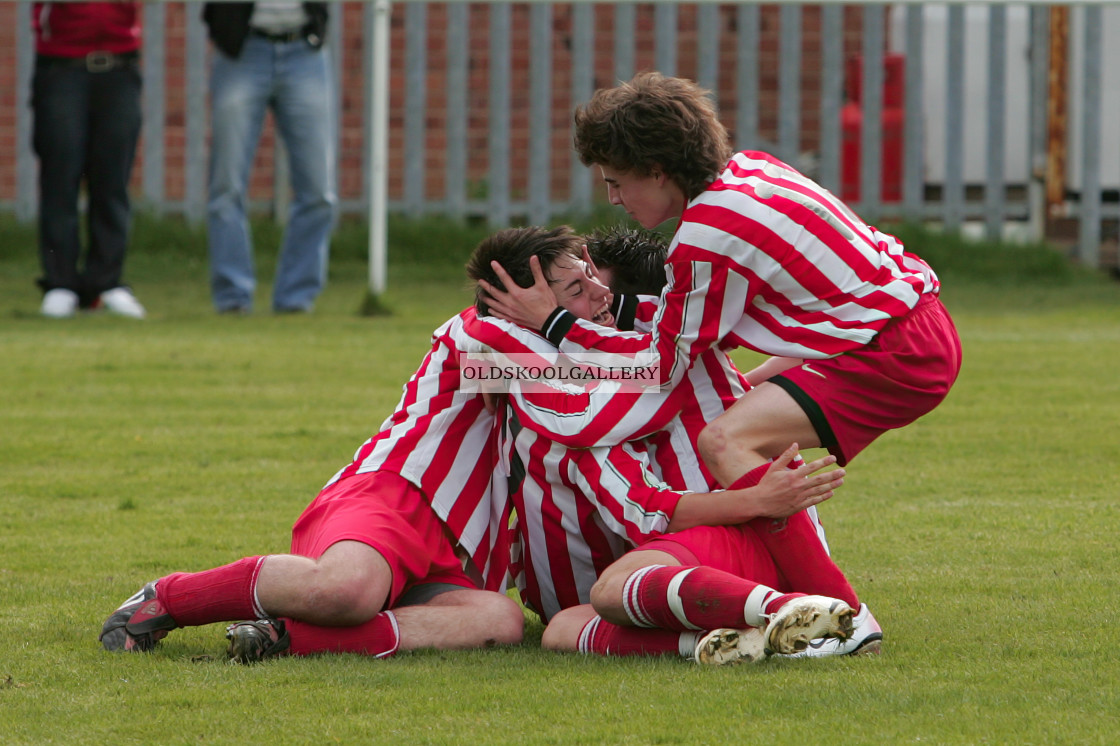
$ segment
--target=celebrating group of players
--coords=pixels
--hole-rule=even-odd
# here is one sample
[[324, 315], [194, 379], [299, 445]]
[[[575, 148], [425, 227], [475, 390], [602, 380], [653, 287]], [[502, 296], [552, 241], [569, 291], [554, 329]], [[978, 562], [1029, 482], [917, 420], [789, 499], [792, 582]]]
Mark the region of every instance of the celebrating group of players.
[[[645, 228], [679, 220], [668, 248], [651, 233], [618, 230], [583, 238], [566, 228], [503, 229], [480, 243], [467, 272], [478, 284], [477, 303], [441, 325], [394, 413], [308, 506], [293, 526], [291, 554], [248, 557], [201, 573], [174, 573], [147, 584], [107, 619], [100, 638], [108, 650], [149, 650], [176, 627], [226, 622], [230, 658], [245, 663], [276, 655], [351, 652], [380, 657], [419, 647], [460, 648], [520, 642], [525, 614], [503, 590], [512, 578], [525, 606], [544, 620], [543, 647], [608, 655], [677, 654], [709, 665], [772, 657], [876, 652], [883, 634], [829, 553], [815, 508], [841, 485], [846, 463], [884, 431], [916, 420], [943, 400], [960, 370], [961, 347], [932, 269], [892, 237], [868, 226], [828, 192], [765, 152], [733, 152], [706, 91], [688, 81], [647, 72], [615, 88], [599, 90], [575, 115], [575, 146], [585, 164], [600, 169], [611, 200]], [[592, 385], [516, 385], [497, 398], [463, 390], [462, 362], [474, 352], [558, 358], [593, 369], [604, 354], [656, 360], [661, 386], [636, 392], [608, 379]], [[773, 356], [744, 377], [726, 354], [738, 346]], [[830, 455], [805, 464], [798, 449], [818, 447]]]

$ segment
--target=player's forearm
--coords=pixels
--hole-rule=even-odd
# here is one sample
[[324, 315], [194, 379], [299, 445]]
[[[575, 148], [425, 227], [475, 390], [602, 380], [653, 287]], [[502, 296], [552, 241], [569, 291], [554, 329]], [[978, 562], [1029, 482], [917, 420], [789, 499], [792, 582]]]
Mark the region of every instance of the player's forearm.
[[680, 410], [680, 399], [674, 392], [663, 394], [654, 390], [643, 395], [623, 393], [573, 395], [538, 389], [518, 391], [512, 399], [522, 425], [570, 448], [587, 448], [618, 445], [624, 442], [645, 437], [665, 428]]
[[748, 488], [711, 493], [693, 494], [687, 501], [681, 500], [670, 521], [670, 530], [674, 531], [697, 525], [726, 525], [740, 523], [760, 517], [784, 518], [831, 498], [843, 483], [845, 469], [831, 469], [836, 457], [829, 455], [794, 468], [788, 468], [792, 459], [798, 454], [795, 443], [768, 467], [767, 471], [757, 485]]
[[[810, 500], [822, 491], [838, 488], [842, 480], [843, 470], [821, 472], [811, 477], [798, 477], [777, 482], [764, 483], [744, 489], [734, 489], [705, 493], [687, 493], [681, 498], [671, 516], [668, 531], [678, 531], [700, 525], [735, 525], [761, 517], [780, 518], [789, 516], [821, 500]], [[823, 499], [832, 496], [830, 492]]]
[[679, 501], [668, 525], [668, 531], [673, 532], [703, 525], [715, 526], [741, 524], [759, 516], [751, 498], [751, 490], [731, 490], [703, 493], [686, 493]]

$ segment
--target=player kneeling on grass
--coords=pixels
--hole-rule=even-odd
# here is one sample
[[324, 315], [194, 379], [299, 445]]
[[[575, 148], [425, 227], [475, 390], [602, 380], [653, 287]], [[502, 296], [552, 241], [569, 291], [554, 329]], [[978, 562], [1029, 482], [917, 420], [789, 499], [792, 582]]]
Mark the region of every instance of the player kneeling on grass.
[[[522, 553], [514, 571], [524, 602], [548, 623], [542, 642], [546, 648], [616, 655], [678, 653], [702, 663], [721, 664], [757, 660], [773, 654], [844, 654], [875, 649], [882, 633], [829, 555], [805, 509], [829, 497], [844, 472], [814, 473], [836, 460], [831, 457], [789, 468], [797, 455], [796, 445], [786, 450], [757, 487], [713, 493], [699, 467], [694, 440], [707, 421], [696, 412], [715, 418], [748, 386], [725, 354], [713, 347], [685, 381], [670, 392], [648, 391], [566, 390], [564, 386], [512, 386], [508, 397], [506, 441]], [[599, 280], [594, 264], [579, 258], [579, 238], [567, 231], [526, 228], [500, 232], [480, 245], [467, 268], [473, 278], [496, 282], [490, 262], [500, 262], [518, 284], [532, 282], [531, 259], [541, 268], [558, 305], [581, 318], [628, 319], [649, 324], [656, 309], [652, 299], [628, 311]], [[479, 294], [479, 318], [468, 320], [467, 331], [494, 352], [524, 355], [547, 354], [551, 346], [536, 332], [487, 316], [486, 295]], [[667, 414], [663, 436], [647, 443], [605, 447], [571, 441], [565, 424], [578, 421], [577, 436], [598, 432], [599, 419], [642, 418], [661, 424]], [[706, 491], [673, 490], [649, 469], [648, 453], [663, 471]], [[616, 232], [609, 240], [628, 240], [643, 251], [656, 250], [656, 245]], [[776, 516], [783, 520], [749, 520], [758, 516]]]
[[[670, 282], [662, 291], [657, 321], [645, 334], [624, 334], [558, 309], [543, 277], [528, 288], [491, 289], [493, 314], [541, 331], [570, 359], [581, 362], [591, 354], [650, 354], [657, 357], [661, 383], [678, 386], [707, 349], [745, 347], [786, 361], [707, 428], [699, 442], [707, 466], [724, 487], [750, 487], [768, 471], [768, 463], [792, 443], [829, 449], [842, 467], [887, 430], [904, 427], [933, 410], [947, 395], [961, 370], [962, 346], [951, 317], [939, 298], [941, 283], [933, 269], [895, 238], [867, 224], [831, 193], [770, 154], [753, 150], [734, 153], [709, 91], [689, 80], [644, 71], [625, 83], [599, 90], [574, 113], [573, 144], [582, 162], [599, 170], [610, 200], [647, 229], [672, 221], [675, 231], [667, 258]], [[636, 436], [617, 426], [615, 444]]]
[[290, 554], [247, 557], [228, 565], [196, 573], [176, 572], [149, 583], [117, 609], [104, 624], [99, 640], [110, 651], [149, 651], [174, 628], [228, 621], [229, 657], [236, 662], [251, 662], [276, 655], [348, 652], [380, 657], [415, 648], [467, 648], [520, 642], [525, 618], [519, 606], [501, 592], [508, 564], [508, 504], [504, 480], [494, 480], [493, 418], [478, 395], [464, 394], [459, 387], [459, 349], [464, 340], [462, 315], [450, 319], [433, 334], [431, 350], [406, 387], [397, 408], [378, 433], [361, 446], [352, 463], [335, 475], [294, 524]]

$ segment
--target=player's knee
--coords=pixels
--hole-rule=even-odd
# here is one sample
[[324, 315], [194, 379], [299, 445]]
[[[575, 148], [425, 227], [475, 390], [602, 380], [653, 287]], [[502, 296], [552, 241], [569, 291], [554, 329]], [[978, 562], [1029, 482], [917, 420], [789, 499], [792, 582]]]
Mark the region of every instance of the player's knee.
[[618, 624], [629, 624], [629, 619], [623, 607], [623, 588], [626, 578], [619, 573], [613, 573], [609, 568], [596, 582], [592, 587], [590, 594], [590, 602], [595, 612], [606, 620]]
[[600, 576], [593, 585], [589, 595], [589, 599], [593, 607], [597, 609], [606, 603], [609, 591], [609, 579]]
[[520, 643], [523, 637], [524, 627], [524, 614], [520, 606], [510, 598], [502, 594], [488, 592], [475, 602], [479, 612], [476, 617], [487, 632], [486, 645], [510, 645]]
[[728, 436], [725, 424], [721, 419], [716, 419], [705, 427], [698, 436], [697, 445], [703, 459], [709, 463], [717, 460], [726, 449]]
[[314, 621], [323, 624], [346, 626], [361, 624], [377, 615], [383, 608], [388, 594], [390, 578], [376, 578], [358, 568], [350, 571], [330, 571], [321, 573], [308, 593], [308, 604]]
[[579, 636], [583, 628], [591, 617], [591, 613], [585, 611], [585, 607], [575, 607], [560, 611], [552, 618], [542, 634], [541, 644], [542, 649], [561, 652], [573, 652], [578, 651]]
[[553, 651], [573, 651], [577, 649], [577, 645], [573, 644], [570, 634], [561, 634], [554, 622], [550, 623], [542, 633], [541, 644], [542, 649]]
[[369, 593], [354, 586], [329, 586], [321, 590], [315, 601], [317, 615], [321, 617], [324, 623], [341, 626], [352, 626], [366, 622], [381, 611], [381, 604], [374, 602]]
[[741, 465], [751, 460], [751, 456], [758, 447], [758, 436], [739, 420], [728, 416], [730, 412], [710, 423], [703, 429], [697, 439], [697, 444], [701, 457], [717, 478], [722, 480], [737, 472], [742, 473]]

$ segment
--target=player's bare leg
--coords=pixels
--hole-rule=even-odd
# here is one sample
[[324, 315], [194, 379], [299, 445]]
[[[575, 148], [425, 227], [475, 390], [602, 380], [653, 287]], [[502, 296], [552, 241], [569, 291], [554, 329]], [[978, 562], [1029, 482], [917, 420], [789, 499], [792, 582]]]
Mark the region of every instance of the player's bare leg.
[[676, 632], [614, 625], [598, 616], [590, 604], [563, 609], [551, 619], [542, 636], [542, 648], [558, 652], [579, 652], [613, 656], [674, 654], [702, 665], [727, 665], [762, 661], [766, 656], [763, 631], [756, 629], [720, 629], [709, 632]]
[[238, 663], [254, 663], [264, 659], [288, 654], [300, 656], [324, 653], [352, 653], [377, 658], [392, 656], [401, 650], [428, 648], [441, 649], [466, 649], [519, 643], [522, 637], [524, 616], [519, 606], [505, 595], [489, 591], [458, 588], [441, 593], [423, 603], [383, 611], [364, 623], [351, 626], [320, 626], [293, 619], [263, 619], [238, 622], [227, 627], [228, 653], [230, 661]]
[[584, 627], [597, 615], [594, 609], [589, 603], [562, 610], [551, 618], [542, 635], [541, 645], [543, 649], [560, 652], [577, 652], [580, 634]]
[[560, 652], [576, 652], [616, 657], [629, 656], [673, 655], [692, 660], [697, 656], [697, 641], [702, 634], [698, 632], [639, 628], [611, 624], [597, 615], [590, 603], [562, 610], [552, 617], [542, 636], [542, 648]]
[[[786, 593], [750, 579], [707, 566], [684, 566], [673, 556], [664, 551], [639, 549], [629, 553], [603, 572], [591, 592], [592, 603], [597, 613], [608, 622], [615, 625], [678, 631], [701, 630], [726, 631], [727, 643], [717, 634], [713, 644], [699, 646], [696, 650], [712, 653], [716, 663], [723, 663], [717, 652], [737, 648], [740, 636], [744, 641], [756, 641], [757, 635], [747, 635], [747, 628], [764, 629], [764, 648], [767, 653], [789, 654], [803, 650], [814, 640], [825, 638], [849, 639], [853, 632], [853, 610], [844, 600], [795, 592]], [[756, 660], [759, 656], [752, 652], [746, 658]]]
[[270, 617], [288, 617], [319, 625], [344, 626], [359, 624], [372, 618], [383, 609], [391, 588], [392, 573], [388, 564], [378, 551], [360, 541], [341, 541], [331, 546], [317, 559], [291, 555], [270, 555], [264, 559], [256, 585], [256, 595], [262, 610]]
[[748, 627], [766, 628], [770, 616], [805, 593], [785, 593], [753, 580], [712, 567], [700, 565], [684, 566], [674, 555], [651, 548], [630, 551], [605, 570], [591, 590], [591, 602], [598, 614], [611, 623], [626, 626], [680, 630], [744, 629]]
[[820, 439], [809, 418], [793, 398], [783, 389], [771, 383], [764, 382], [738, 399], [733, 406], [704, 429], [697, 440], [702, 457], [720, 483], [729, 487], [745, 474], [777, 457], [793, 443], [798, 443], [802, 449], [821, 447]]
[[517, 644], [523, 638], [524, 614], [519, 605], [507, 596], [491, 591], [463, 589], [442, 593], [424, 604], [393, 609], [400, 629], [400, 650], [409, 650], [426, 648], [461, 649]]
[[372, 619], [384, 608], [392, 578], [390, 567], [377, 551], [360, 542], [344, 541], [330, 546], [318, 560], [296, 555], [276, 555], [247, 557], [223, 566], [196, 573], [174, 573], [146, 584], [140, 591], [125, 601], [105, 622], [99, 639], [109, 651], [149, 651], [174, 628], [265, 617], [289, 617], [320, 625], [357, 625]]
[[662, 551], [637, 549], [627, 553], [610, 565], [600, 576], [592, 588], [590, 595], [591, 603], [595, 610], [603, 619], [614, 624], [625, 625], [633, 624], [625, 609], [624, 598], [624, 590], [627, 580], [637, 571], [653, 565], [670, 566], [679, 566], [680, 562], [672, 555]]

